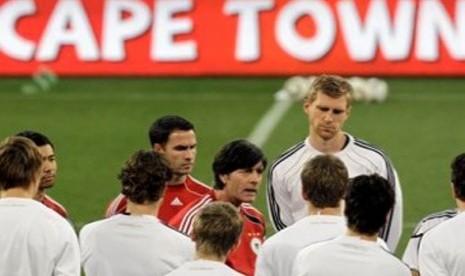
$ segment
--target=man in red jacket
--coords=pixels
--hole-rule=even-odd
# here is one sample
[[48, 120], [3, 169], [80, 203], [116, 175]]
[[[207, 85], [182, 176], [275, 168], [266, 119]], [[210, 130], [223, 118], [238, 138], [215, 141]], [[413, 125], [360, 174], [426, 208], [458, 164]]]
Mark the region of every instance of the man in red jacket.
[[250, 204], [255, 200], [267, 161], [264, 155], [260, 149], [251, 143], [245, 140], [235, 140], [223, 146], [216, 155], [212, 167], [215, 179], [215, 183], [214, 190], [208, 194], [192, 202], [171, 220], [169, 224], [182, 232], [190, 235], [196, 214], [205, 206], [214, 201], [228, 202], [237, 207], [244, 221], [243, 231], [241, 235], [239, 244], [227, 257], [226, 264], [242, 274], [249, 275], [254, 275], [256, 257], [265, 236], [265, 222], [262, 214]]
[[[179, 116], [173, 115], [169, 115], [158, 118], [151, 126], [149, 132], [149, 137], [153, 151], [161, 154], [167, 161], [173, 175], [167, 186], [163, 201], [159, 211], [158, 218], [164, 222], [168, 222], [171, 218], [191, 202], [210, 192], [211, 188], [203, 183], [193, 178], [190, 174], [193, 168], [195, 162], [197, 146], [197, 142], [193, 124]], [[124, 195], [120, 194], [109, 204], [105, 214], [106, 217], [122, 213], [131, 213], [127, 208], [127, 200]]]

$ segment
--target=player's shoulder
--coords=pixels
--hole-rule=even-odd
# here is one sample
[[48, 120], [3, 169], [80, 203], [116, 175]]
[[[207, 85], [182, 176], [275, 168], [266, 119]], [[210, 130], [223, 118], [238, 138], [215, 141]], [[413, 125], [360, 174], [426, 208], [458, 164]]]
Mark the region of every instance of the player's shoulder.
[[382, 148], [374, 144], [360, 138], [348, 135], [349, 139], [351, 139], [351, 144], [350, 142], [351, 148], [352, 150], [361, 153], [363, 153], [363, 155], [369, 155], [373, 157], [374, 158], [378, 157], [376, 158], [388, 159], [388, 158], [386, 154]]
[[65, 207], [50, 196], [51, 195], [45, 194], [44, 198], [42, 202], [44, 205], [53, 210], [63, 217], [66, 218], [69, 216], [68, 212]]
[[250, 204], [246, 203], [242, 203], [240, 207], [242, 211], [246, 218], [254, 223], [263, 225], [264, 223], [264, 217], [262, 213], [260, 211]]
[[419, 223], [417, 225], [412, 236], [412, 238], [423, 236], [424, 234], [443, 222], [448, 220], [456, 216], [458, 213], [457, 209], [448, 209], [442, 211], [433, 213], [428, 215], [421, 219]]
[[305, 150], [306, 146], [305, 145], [305, 141], [302, 141], [294, 145], [279, 155], [277, 159], [273, 161], [272, 165], [270, 170], [274, 170], [278, 167], [285, 166], [286, 164], [295, 162], [295, 158], [299, 156], [301, 152]]
[[211, 187], [206, 184], [195, 178], [191, 175], [188, 175], [185, 182], [187, 188], [192, 191], [199, 194], [205, 194], [209, 193], [212, 189]]

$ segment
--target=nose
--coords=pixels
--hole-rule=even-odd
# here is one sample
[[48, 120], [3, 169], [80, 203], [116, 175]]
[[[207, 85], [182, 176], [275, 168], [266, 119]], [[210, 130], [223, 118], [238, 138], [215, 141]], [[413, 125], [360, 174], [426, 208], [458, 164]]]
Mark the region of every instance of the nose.
[[262, 172], [254, 171], [251, 175], [251, 182], [256, 185], [257, 185], [261, 183], [263, 173]]
[[44, 172], [48, 172], [52, 170], [51, 162], [47, 160], [44, 161], [43, 170]]
[[325, 113], [323, 118], [325, 122], [332, 122], [333, 120], [332, 113], [330, 112], [326, 112], [328, 113]]
[[196, 149], [187, 149], [185, 153], [185, 159], [188, 160], [193, 160], [195, 157], [196, 153]]

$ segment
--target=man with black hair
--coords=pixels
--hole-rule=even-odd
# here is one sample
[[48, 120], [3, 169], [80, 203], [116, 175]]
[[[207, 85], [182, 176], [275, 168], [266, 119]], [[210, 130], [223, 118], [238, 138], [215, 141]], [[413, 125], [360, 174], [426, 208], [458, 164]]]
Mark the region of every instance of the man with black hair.
[[118, 176], [122, 184], [122, 194], [127, 198], [130, 214], [120, 214], [85, 225], [80, 232], [80, 238], [82, 265], [87, 276], [106, 275], [116, 276], [121, 275], [141, 276], [146, 275], [162, 276], [177, 268], [187, 261], [194, 260], [194, 244], [188, 237], [167, 226], [156, 217], [160, 208], [167, 181], [171, 178], [171, 172], [161, 155], [152, 151], [138, 151], [128, 160]]
[[441, 223], [429, 231], [424, 235], [420, 245], [419, 256], [419, 271], [421, 276], [461, 276], [465, 275], [465, 256], [464, 252], [465, 244], [465, 238], [463, 234], [465, 226], [465, 152], [455, 157], [451, 165], [451, 180], [452, 192], [456, 202], [458, 210], [458, 214], [454, 217], [446, 221]]
[[355, 177], [349, 185], [345, 199], [345, 207], [344, 214], [347, 220], [347, 231], [345, 235], [329, 241], [311, 245], [305, 248], [298, 253], [294, 266], [292, 275], [298, 276], [311, 275], [338, 276], [342, 274], [349, 276], [411, 276], [411, 272], [407, 265], [390, 253], [377, 242], [378, 233], [385, 224], [388, 215], [395, 203], [395, 193], [387, 180], [377, 174], [372, 175], [362, 175]]
[[[191, 202], [200, 198], [211, 191], [210, 187], [194, 178], [190, 175], [194, 166], [197, 150], [197, 143], [194, 125], [186, 119], [176, 115], [169, 115], [158, 118], [152, 125], [149, 130], [149, 137], [151, 145], [153, 151], [163, 155], [172, 171], [172, 178], [169, 179], [163, 202], [160, 208], [158, 216], [163, 222], [167, 222], [175, 215]], [[127, 199], [123, 194], [119, 194], [108, 206], [105, 216], [108, 217], [113, 215], [132, 211], [127, 208]]]
[[49, 208], [53, 210], [59, 214], [64, 218], [69, 219], [69, 215], [67, 211], [64, 206], [59, 203], [46, 193], [46, 190], [53, 187], [55, 185], [55, 181], [57, 170], [57, 165], [55, 152], [55, 148], [53, 144], [49, 138], [43, 134], [35, 131], [30, 130], [26, 130], [16, 134], [16, 136], [28, 138], [28, 139], [32, 140], [37, 147], [42, 157], [44, 162], [43, 171], [38, 192], [35, 199], [42, 203]]
[[256, 198], [263, 173], [265, 169], [267, 161], [263, 153], [258, 147], [246, 140], [239, 139], [228, 143], [221, 147], [215, 156], [212, 166], [215, 180], [214, 188], [212, 192], [193, 202], [184, 209], [170, 221], [170, 225], [189, 235], [192, 234], [192, 228], [196, 214], [205, 206], [210, 203], [217, 201], [228, 202], [237, 207], [244, 221], [243, 233], [242, 233], [238, 247], [229, 254], [225, 263], [242, 274], [249, 275], [254, 275], [256, 258], [259, 249], [265, 237], [265, 224], [263, 216], [259, 211], [250, 205]]

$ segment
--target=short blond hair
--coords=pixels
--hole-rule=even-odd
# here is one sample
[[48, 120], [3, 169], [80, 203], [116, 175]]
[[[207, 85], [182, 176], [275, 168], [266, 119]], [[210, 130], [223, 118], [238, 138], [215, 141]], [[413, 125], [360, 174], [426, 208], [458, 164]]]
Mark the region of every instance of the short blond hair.
[[305, 101], [312, 102], [316, 99], [317, 93], [321, 92], [322, 93], [332, 98], [346, 97], [347, 101], [348, 108], [351, 104], [353, 89], [352, 85], [345, 79], [339, 76], [333, 75], [321, 75], [314, 80], [307, 94], [304, 99]]
[[237, 244], [242, 233], [243, 225], [243, 220], [236, 207], [230, 203], [224, 202], [214, 202], [205, 206], [197, 215], [193, 224], [193, 238], [196, 244], [196, 250], [204, 254], [222, 257], [226, 256], [230, 249]]

